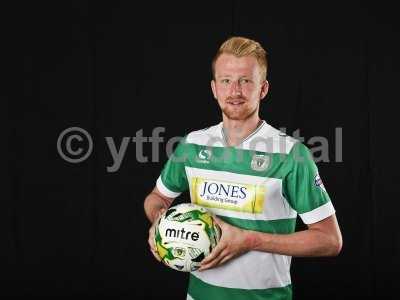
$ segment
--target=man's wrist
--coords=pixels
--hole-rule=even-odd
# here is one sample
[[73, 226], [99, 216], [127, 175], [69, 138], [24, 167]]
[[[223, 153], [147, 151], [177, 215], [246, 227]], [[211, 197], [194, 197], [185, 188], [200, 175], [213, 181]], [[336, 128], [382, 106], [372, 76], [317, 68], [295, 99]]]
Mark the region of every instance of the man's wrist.
[[259, 239], [257, 233], [257, 232], [249, 230], [245, 230], [245, 243], [248, 247], [248, 249], [249, 251], [256, 250], [257, 246], [258, 248], [259, 241], [258, 241]]
[[256, 231], [246, 230], [245, 233], [246, 245], [248, 245], [248, 250], [251, 251], [257, 250], [261, 250], [264, 243], [268, 243], [268, 241], [272, 235], [267, 233], [258, 232]]

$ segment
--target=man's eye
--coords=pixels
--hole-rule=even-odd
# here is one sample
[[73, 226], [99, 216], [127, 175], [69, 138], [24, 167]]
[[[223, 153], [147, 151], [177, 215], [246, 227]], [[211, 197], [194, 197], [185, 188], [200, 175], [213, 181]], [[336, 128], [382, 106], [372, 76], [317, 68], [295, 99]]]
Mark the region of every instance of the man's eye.
[[223, 79], [222, 78], [221, 83], [226, 84], [227, 84], [231, 81], [228, 79]]
[[251, 81], [247, 79], [242, 78], [244, 79], [240, 79], [240, 83], [244, 84], [242, 83], [248, 83]]

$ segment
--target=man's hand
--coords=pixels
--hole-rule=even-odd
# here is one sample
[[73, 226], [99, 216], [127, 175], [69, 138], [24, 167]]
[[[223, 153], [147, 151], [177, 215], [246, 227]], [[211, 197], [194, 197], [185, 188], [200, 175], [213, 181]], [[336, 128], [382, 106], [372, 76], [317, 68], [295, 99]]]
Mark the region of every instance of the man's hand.
[[149, 243], [150, 249], [150, 250], [155, 258], [159, 261], [161, 261], [161, 259], [159, 255], [158, 254], [156, 246], [154, 241], [155, 235], [155, 228], [161, 216], [166, 210], [165, 208], [161, 208], [155, 220], [151, 226], [149, 230], [148, 245]]
[[334, 214], [318, 222], [309, 225], [307, 230], [286, 234], [275, 234], [246, 230], [235, 227], [228, 224], [215, 217], [214, 218], [216, 222], [220, 227], [222, 232], [220, 241], [210, 254], [202, 261], [202, 265], [199, 271], [211, 268], [222, 264], [236, 256], [248, 251], [252, 250], [291, 256], [304, 257], [335, 256], [340, 253], [342, 246], [342, 238], [335, 214]]
[[158, 222], [161, 215], [169, 208], [171, 204], [174, 199], [173, 198], [169, 198], [160, 193], [156, 186], [153, 190], [147, 197], [144, 202], [144, 209], [147, 217], [152, 225], [149, 230], [149, 235], [148, 242], [151, 251], [154, 257], [159, 261], [161, 260], [157, 252], [156, 246], [154, 242], [155, 231], [155, 227]]
[[221, 238], [218, 244], [212, 251], [202, 262], [199, 271], [201, 271], [215, 267], [223, 264], [229, 260], [241, 254], [250, 250], [250, 247], [248, 241], [248, 231], [235, 227], [224, 222], [220, 219], [214, 216], [215, 222], [220, 226], [221, 230]]

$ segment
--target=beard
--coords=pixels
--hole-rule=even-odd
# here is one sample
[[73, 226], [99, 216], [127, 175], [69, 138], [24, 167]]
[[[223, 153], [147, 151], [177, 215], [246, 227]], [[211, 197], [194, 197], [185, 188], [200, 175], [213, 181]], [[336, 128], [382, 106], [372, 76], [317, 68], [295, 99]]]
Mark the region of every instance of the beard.
[[[259, 105], [258, 103], [255, 107], [250, 105], [248, 100], [242, 97], [234, 98], [230, 98], [229, 96], [224, 102], [225, 104], [221, 106], [221, 109], [223, 113], [228, 119], [235, 120], [245, 120], [251, 117], [258, 112]], [[232, 100], [240, 100], [245, 102], [237, 107], [227, 103], [226, 102]]]

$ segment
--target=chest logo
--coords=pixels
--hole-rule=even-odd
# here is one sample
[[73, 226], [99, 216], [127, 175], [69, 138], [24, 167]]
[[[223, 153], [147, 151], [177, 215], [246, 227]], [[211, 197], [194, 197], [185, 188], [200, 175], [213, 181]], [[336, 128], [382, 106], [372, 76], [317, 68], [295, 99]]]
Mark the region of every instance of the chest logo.
[[209, 150], [207, 149], [203, 149], [199, 151], [198, 156], [198, 162], [207, 163], [209, 163], [212, 155], [212, 152]]
[[253, 213], [262, 213], [263, 211], [266, 190], [264, 185], [251, 184], [245, 183], [239, 183], [208, 179], [196, 177], [191, 177], [191, 192], [192, 202], [196, 203], [196, 204], [212, 208], [217, 208], [242, 212]]
[[255, 171], [264, 171], [269, 167], [270, 163], [270, 157], [265, 155], [263, 155], [255, 154], [252, 159], [251, 164], [251, 168]]

